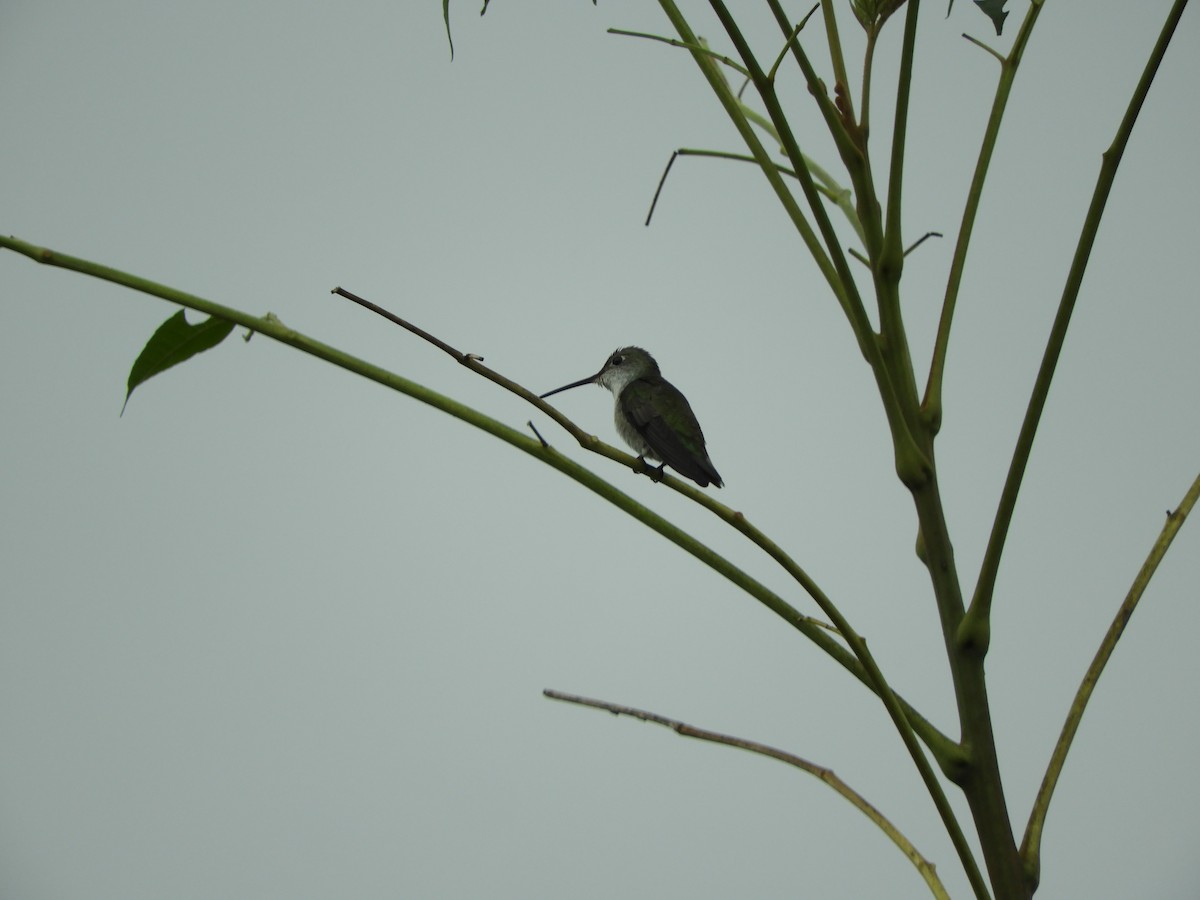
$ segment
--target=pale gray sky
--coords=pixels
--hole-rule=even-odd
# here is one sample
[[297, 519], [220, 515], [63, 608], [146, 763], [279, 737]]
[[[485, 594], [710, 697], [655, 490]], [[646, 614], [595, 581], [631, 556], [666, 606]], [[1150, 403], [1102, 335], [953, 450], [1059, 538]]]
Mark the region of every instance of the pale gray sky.
[[[448, 417], [265, 339], [236, 340], [141, 387], [119, 419], [128, 366], [173, 307], [162, 302], [0, 252], [0, 722], [0, 899], [255, 898], [916, 898], [928, 895], [911, 866], [866, 820], [816, 780], [776, 763], [541, 698], [545, 686], [597, 696], [782, 747], [833, 768], [897, 822], [962, 898], [968, 889], [933, 809], [879, 702], [786, 626], [670, 544], [549, 469]], [[682, 497], [579, 450], [556, 425], [411, 336], [328, 293], [338, 284], [383, 304], [536, 390], [590, 375], [618, 344], [645, 345], [694, 404], [727, 487], [719, 494], [791, 550], [867, 638], [893, 685], [951, 733], [954, 705], [926, 576], [912, 553], [914, 512], [893, 471], [880, 406], [846, 324], [762, 178], [749, 166], [695, 159], [677, 163], [651, 229], [641, 224], [663, 165], [676, 146], [739, 149], [736, 135], [685, 52], [604, 33], [609, 26], [668, 33], [654, 3], [589, 2], [454, 4], [455, 61], [450, 63], [439, 3], [174, 3], [7, 0], [0, 11], [0, 231], [109, 264], [285, 323], [458, 398], [518, 428], [531, 416], [546, 438], [746, 567], [807, 613], [816, 610], [762, 554]], [[1026, 481], [998, 588], [989, 676], [1010, 807], [1020, 830], [1079, 677], [1163, 522], [1200, 467], [1196, 286], [1198, 16], [1188, 11], [1144, 110], [1109, 206]], [[1170, 4], [1048, 0], [1012, 99], [956, 317], [939, 460], [961, 574], [972, 585], [1014, 440], [1098, 166]], [[1197, 704], [1200, 532], [1187, 524], [1134, 617], [1087, 714], [1046, 825], [1042, 897], [1194, 899], [1200, 892]], [[939, 2], [923, 9], [906, 186], [907, 232], [945, 231], [908, 260], [903, 291], [916, 361], [925, 370], [961, 205], [998, 72], [994, 60], [959, 37], [963, 31], [1008, 47], [966, 0], [946, 20]], [[799, 77], [785, 73], [785, 99], [811, 156], [835, 162]], [[575, 421], [615, 443], [609, 395], [583, 388], [558, 398]], [[899, 24], [891, 26], [876, 69], [876, 146], [884, 147]], [[706, 4], [687, 3], [697, 31], [724, 47]], [[775, 46], [768, 16], [746, 4], [751, 34]]]

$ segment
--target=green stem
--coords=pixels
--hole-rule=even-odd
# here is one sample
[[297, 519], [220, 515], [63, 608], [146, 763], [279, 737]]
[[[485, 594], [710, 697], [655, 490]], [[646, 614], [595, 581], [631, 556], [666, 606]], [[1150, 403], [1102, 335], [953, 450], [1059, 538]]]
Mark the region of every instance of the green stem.
[[[904, 257], [901, 214], [908, 113], [920, 0], [909, 0], [899, 67], [883, 245], [873, 267], [881, 324], [881, 351], [892, 382], [897, 386], [906, 423], [913, 433], [922, 435], [920, 447], [928, 466], [928, 478], [911, 486], [920, 525], [921, 540], [938, 608], [958, 709], [966, 760], [958, 781], [967, 799], [995, 895], [1007, 898], [1027, 896], [999, 770], [982, 654], [959, 644], [959, 627], [964, 611], [963, 597], [936, 473], [933, 436], [920, 422], [915, 379], [900, 304], [900, 286]], [[978, 896], [987, 896], [987, 888], [979, 878], [971, 883]]]
[[943, 380], [950, 332], [974, 226], [977, 216], [988, 171], [1013, 83], [1041, 9], [1042, 3], [1030, 4], [1008, 58], [1001, 58], [1001, 72], [992, 107], [969, 190], [952, 259], [922, 407], [924, 420], [934, 434], [940, 429], [943, 410]]
[[852, 104], [852, 96], [837, 21], [836, 13], [833, 0], [821, 0], [821, 7], [830, 55], [830, 60], [836, 83], [841, 86], [846, 105], [845, 113], [848, 120], [854, 121], [854, 114]]
[[[877, 201], [862, 132], [851, 133], [853, 118], [845, 118], [828, 96], [827, 90], [800, 43], [791, 42], [792, 54], [802, 72], [809, 92], [814, 98], [854, 187], [860, 220], [864, 226], [864, 243], [869, 257], [877, 255], [882, 233]], [[726, 12], [722, 22], [751, 73], [758, 69], [759, 79], [755, 79], [755, 85], [779, 131], [781, 143], [793, 162], [801, 154], [786, 118], [779, 106], [773, 83], [762, 76], [761, 67], [751, 64], [746, 55], [753, 56], [737, 25]], [[779, 0], [767, 0], [781, 33], [789, 35], [791, 26]], [[823, 228], [827, 243], [830, 238]], [[762, 94], [766, 87], [769, 97]]]
[[1033, 806], [1021, 847], [1021, 855], [1031, 882], [1036, 885], [1040, 878], [1040, 847], [1045, 818], [1062, 769], [1088, 702], [1105, 667], [1158, 566], [1200, 495], [1200, 475], [1198, 475], [1177, 509], [1169, 513], [1162, 530], [1110, 626], [1078, 689], [1064, 724]]
[[984, 635], [989, 627], [990, 612], [1000, 560], [1028, 460], [1066, 334], [1108, 198], [1132, 130], [1188, 0], [1175, 0], [1145, 67], [1112, 143], [1103, 154], [1095, 190], [1087, 213], [1017, 442], [981, 567], [980, 575], [963, 628]]
[[864, 56], [862, 89], [859, 128], [865, 139], [869, 137], [870, 127], [870, 107], [873, 66], [879, 31], [876, 26], [867, 30]]
[[[892, 712], [899, 712], [905, 726], [902, 732], [914, 731], [929, 748], [943, 771], [954, 773], [964, 761], [960, 746], [947, 738], [904, 701], [893, 694], [865, 641], [853, 628], [838, 608], [808, 574], [781, 548], [755, 527], [739, 513], [723, 508], [730, 515], [721, 515], [728, 523], [740, 531], [778, 563], [810, 596], [846, 641], [876, 687], [876, 692]], [[888, 700], [889, 695], [895, 697], [899, 708], [893, 711]], [[911, 752], [920, 753], [915, 744], [909, 747]]]
[[[763, 147], [742, 109], [742, 105], [707, 55], [693, 50], [693, 57], [774, 191], [824, 277], [848, 316], [854, 321], [857, 311], [854, 297], [849, 292], [852, 286], [843, 284], [839, 274], [767, 152]], [[672, 0], [659, 0], [661, 7], [686, 44], [699, 46], [698, 40]], [[868, 335], [863, 335], [856, 329], [860, 350], [866, 355], [872, 352]], [[799, 177], [803, 167], [796, 168]]]
[[902, 277], [905, 254], [902, 233], [901, 208], [909, 102], [911, 93], [912, 70], [920, 0], [909, 0], [900, 61], [891, 153], [884, 238], [873, 271], [880, 316], [881, 351], [900, 399], [909, 429], [915, 432], [919, 426], [914, 372], [900, 305], [899, 285]]
[[[962, 737], [960, 747], [963, 765], [950, 776], [962, 789], [969, 805], [995, 896], [1007, 898], [1026, 897], [1017, 850], [1008, 813], [997, 758], [982, 654], [977, 647], [963, 646], [958, 640], [964, 607], [959, 578], [940, 493], [931, 437], [928, 448], [932, 476], [912, 492], [920, 526], [920, 542], [936, 600], [955, 696]], [[980, 880], [971, 880], [977, 897], [988, 897], [986, 885]]]
[[[710, 4], [746, 66], [779, 136], [782, 145], [797, 172], [802, 189], [824, 240], [838, 280], [846, 292], [838, 295], [866, 359], [872, 366], [893, 437], [898, 475], [907, 484], [917, 484], [927, 477], [926, 461], [911, 431], [902, 396], [904, 388], [897, 388], [888, 370], [851, 272], [846, 254], [842, 250], [811, 176], [803, 164], [804, 156], [779, 101], [774, 84], [768, 80], [736, 22], [721, 0], [710, 0]], [[864, 227], [865, 243], [870, 257], [877, 258], [881, 232], [879, 212], [862, 154], [852, 142], [798, 41], [791, 46], [809, 84], [810, 91], [816, 98], [856, 186], [860, 219]], [[768, 0], [782, 29], [789, 33], [787, 24], [777, 0]]]
[[[892, 369], [888, 363], [907, 358], [907, 349], [898, 353], [888, 340], [877, 340], [869, 323], [846, 259], [838, 246], [830, 250], [839, 273], [850, 285], [856, 306], [846, 312], [860, 344], [868, 343], [863, 356], [872, 366], [893, 439], [897, 475], [908, 486], [920, 485], [928, 476], [928, 461], [915, 438], [912, 427], [917, 417], [910, 411], [915, 407], [915, 387], [905, 386], [904, 364]], [[848, 123], [830, 100], [821, 81], [802, 47], [797, 42], [792, 44], [792, 52], [816, 101], [854, 185], [863, 238], [874, 277], [883, 241], [883, 225], [865, 145], [865, 133], [855, 130], [853, 137], [848, 129]], [[719, 0], [709, 0], [749, 71], [775, 125], [785, 151], [793, 161], [803, 156], [778, 101], [773, 84], [765, 78], [738, 27]], [[789, 33], [788, 19], [778, 0], [767, 0], [778, 26], [785, 34]], [[813, 211], [828, 245], [832, 230], [822, 208]], [[812, 191], [800, 182], [812, 204]]]

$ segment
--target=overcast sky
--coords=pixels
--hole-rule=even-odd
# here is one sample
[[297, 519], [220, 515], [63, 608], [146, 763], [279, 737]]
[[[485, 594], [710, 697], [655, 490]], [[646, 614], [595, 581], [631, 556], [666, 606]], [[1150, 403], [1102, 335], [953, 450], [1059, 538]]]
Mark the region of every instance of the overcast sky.
[[[882, 809], [936, 865], [955, 898], [969, 892], [934, 809], [880, 703], [797, 633], [671, 544], [547, 467], [452, 418], [261, 337], [227, 343], [141, 387], [120, 415], [129, 366], [171, 305], [0, 251], [0, 896], [6, 900], [274, 898], [913, 898], [929, 896], [912, 867], [874, 827], [817, 780], [778, 763], [542, 698], [547, 686], [624, 703], [780, 747], [830, 767]], [[787, 547], [866, 637], [891, 683], [940, 727], [955, 734], [953, 697], [927, 576], [915, 557], [912, 501], [895, 478], [883, 411], [846, 322], [762, 177], [751, 166], [692, 158], [676, 163], [650, 229], [641, 224], [664, 164], [677, 146], [741, 150], [735, 133], [686, 52], [604, 33], [608, 27], [668, 33], [656, 4], [613, 1], [452, 5], [453, 63], [438, 3], [6, 1], [0, 7], [0, 232], [90, 258], [286, 324], [457, 398], [519, 429], [531, 418], [546, 439], [713, 546], [809, 614], [816, 608], [765, 556], [698, 506], [578, 447], [548, 419], [410, 335], [328, 293], [337, 284], [375, 300], [537, 391], [592, 374], [617, 345], [644, 345], [693, 403], [726, 486], [718, 495]], [[1186, 14], [1130, 143], [1095, 250], [1031, 463], [997, 587], [989, 678], [1008, 801], [1020, 832], [1077, 683], [1164, 520], [1200, 469], [1196, 177], [1200, 19]], [[953, 335], [938, 463], [961, 576], [972, 587], [1021, 418], [1099, 165], [1170, 4], [1048, 0], [1017, 82], [974, 240]], [[1186, 524], [1102, 677], [1047, 820], [1041, 897], [1194, 899], [1200, 892], [1200, 781], [1196, 777], [1200, 529]], [[906, 186], [906, 236], [945, 232], [909, 257], [902, 291], [915, 360], [923, 380], [956, 230], [999, 69], [962, 31], [1007, 48], [1027, 5], [1016, 0], [1002, 39], [967, 0], [922, 9]], [[783, 94], [807, 153], [833, 170], [837, 161], [795, 68], [783, 67]], [[874, 147], [885, 152], [900, 19], [887, 30], [876, 66]], [[615, 443], [609, 394], [587, 387], [555, 399], [578, 424]], [[749, 33], [769, 57], [779, 40], [766, 13], [746, 3]], [[697, 32], [727, 49], [706, 4], [686, 3]], [[841, 33], [858, 47], [857, 27], [842, 5]], [[804, 40], [822, 60], [816, 19]]]

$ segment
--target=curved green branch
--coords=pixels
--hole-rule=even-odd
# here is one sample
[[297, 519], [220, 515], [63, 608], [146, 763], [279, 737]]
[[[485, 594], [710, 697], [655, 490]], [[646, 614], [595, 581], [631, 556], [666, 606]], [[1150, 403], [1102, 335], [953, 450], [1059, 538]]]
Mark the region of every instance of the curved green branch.
[[1040, 853], [1043, 828], [1051, 799], [1083, 714], [1102, 673], [1159, 564], [1200, 496], [1200, 475], [1198, 475], [1177, 508], [1169, 513], [1159, 536], [1138, 573], [1102, 641], [1077, 691], [1065, 721], [1034, 803], [1022, 843], [1020, 852], [1030, 880], [1036, 885], [1040, 877]]
[[974, 226], [977, 217], [985, 182], [1012, 86], [1042, 6], [1035, 2], [1030, 6], [1008, 57], [1003, 59], [1000, 77], [967, 198], [952, 259], [926, 387], [922, 403], [922, 411], [928, 427], [935, 434], [940, 428], [943, 410], [942, 403], [944, 373], [950, 332]]

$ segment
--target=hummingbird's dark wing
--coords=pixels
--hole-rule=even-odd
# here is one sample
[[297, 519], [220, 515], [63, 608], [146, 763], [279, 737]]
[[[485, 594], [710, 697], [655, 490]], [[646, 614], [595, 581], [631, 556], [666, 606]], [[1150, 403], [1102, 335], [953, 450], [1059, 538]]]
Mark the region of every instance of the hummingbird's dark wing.
[[651, 448], [655, 456], [684, 476], [695, 481], [703, 488], [711, 483], [720, 488], [723, 483], [707, 454], [704, 437], [698, 422], [685, 397], [672, 385], [660, 377], [648, 377], [631, 382], [621, 393], [618, 401], [626, 418]]

